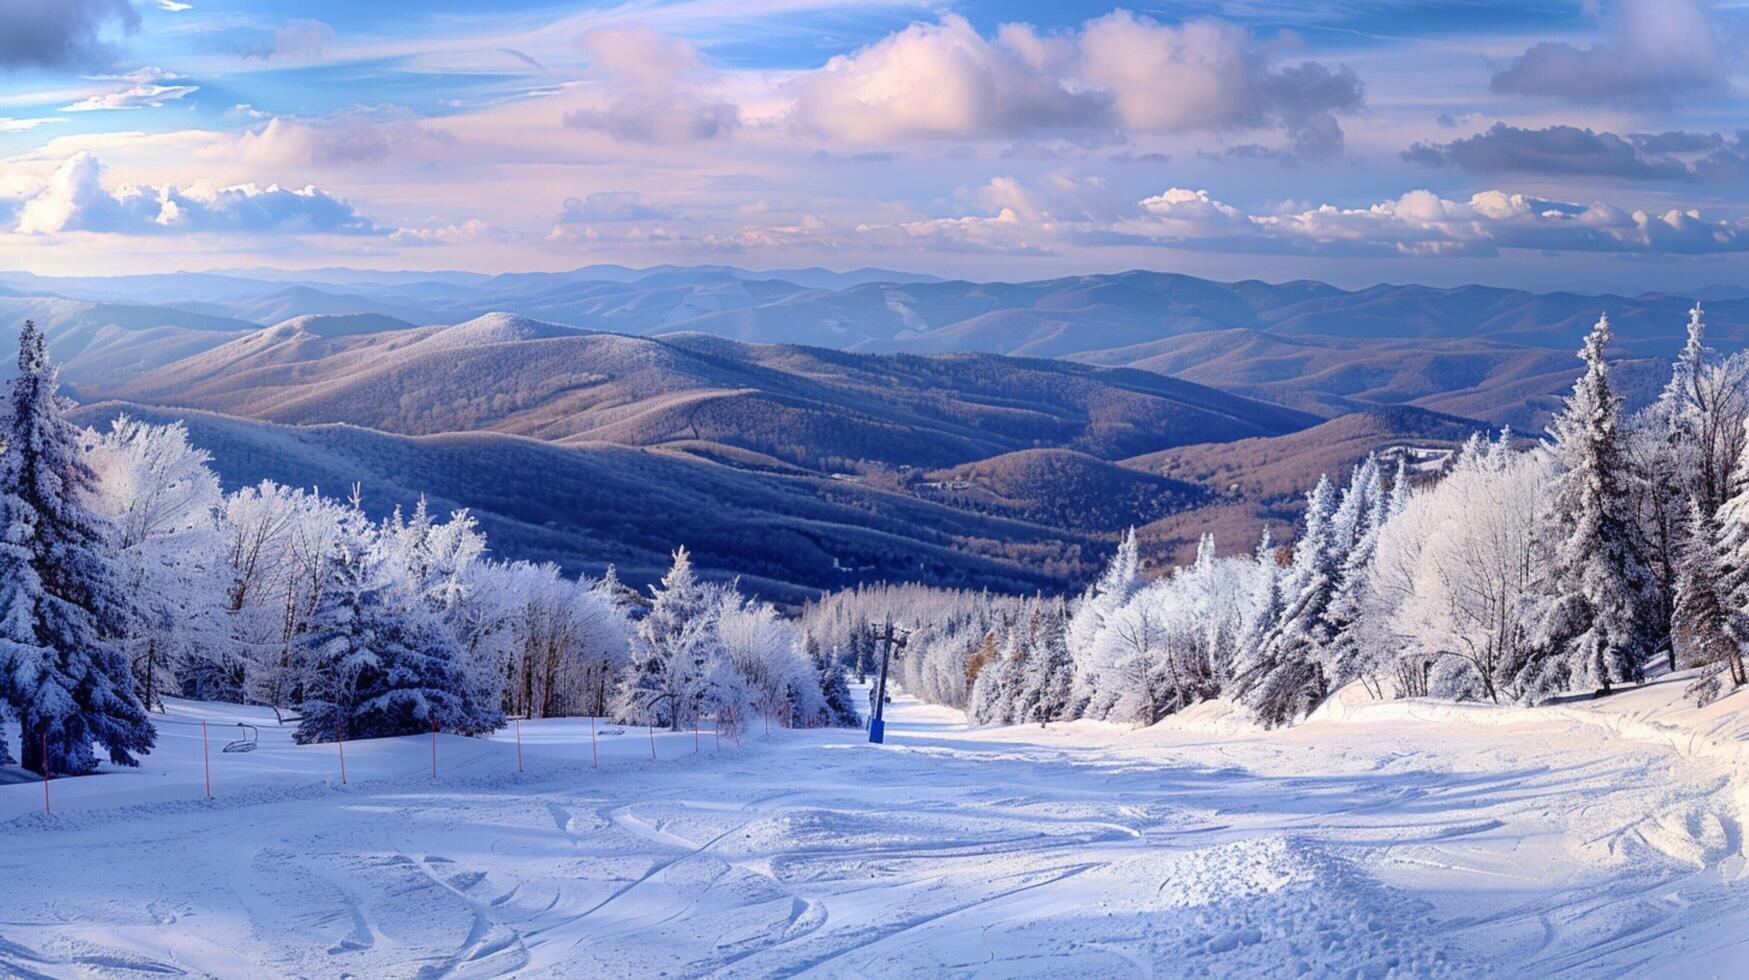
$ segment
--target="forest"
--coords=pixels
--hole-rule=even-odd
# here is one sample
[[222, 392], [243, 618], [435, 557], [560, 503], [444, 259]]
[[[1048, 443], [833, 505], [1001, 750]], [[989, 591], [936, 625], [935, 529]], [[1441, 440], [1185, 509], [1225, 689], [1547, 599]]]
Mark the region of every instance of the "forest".
[[866, 624], [892, 622], [909, 633], [900, 676], [906, 690], [988, 724], [1044, 723], [1083, 717], [1145, 726], [1201, 701], [1230, 698], [1268, 727], [1305, 718], [1338, 689], [1359, 683], [1372, 698], [1428, 698], [1536, 705], [1567, 697], [1600, 697], [1666, 670], [1701, 668], [1685, 695], [1704, 704], [1746, 683], [1742, 650], [1749, 641], [1749, 356], [1721, 356], [1707, 347], [1700, 306], [1690, 312], [1687, 341], [1656, 400], [1630, 414], [1610, 380], [1608, 316], [1598, 319], [1579, 352], [1581, 372], [1543, 439], [1524, 439], [1507, 430], [1474, 434], [1460, 450], [1432, 468], [1387, 467], [1371, 456], [1340, 481], [1323, 478], [1309, 491], [1300, 533], [1291, 549], [1273, 546], [1266, 528], [1251, 553], [1221, 557], [1207, 534], [1193, 562], [1145, 580], [1132, 530], [1098, 579], [1079, 595], [1016, 597], [908, 586], [874, 586], [839, 592], [810, 605], [802, 619], [808, 642], [864, 668], [869, 659]]

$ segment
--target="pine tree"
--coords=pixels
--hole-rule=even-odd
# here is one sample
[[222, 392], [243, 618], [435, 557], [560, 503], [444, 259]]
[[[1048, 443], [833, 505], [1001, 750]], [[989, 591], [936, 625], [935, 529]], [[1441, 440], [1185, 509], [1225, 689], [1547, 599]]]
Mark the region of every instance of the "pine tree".
[[1285, 603], [1279, 616], [1256, 649], [1236, 671], [1235, 682], [1241, 700], [1251, 707], [1258, 720], [1269, 726], [1281, 725], [1312, 710], [1327, 692], [1327, 682], [1317, 658], [1318, 651], [1331, 641], [1331, 627], [1327, 615], [1344, 556], [1339, 545], [1339, 532], [1352, 522], [1340, 512], [1339, 496], [1325, 476], [1308, 495], [1304, 532], [1295, 543], [1293, 564], [1282, 581]]
[[1739, 641], [1746, 638], [1742, 613], [1733, 614], [1721, 596], [1718, 586], [1727, 580], [1718, 552], [1719, 529], [1716, 520], [1708, 516], [1698, 500], [1691, 497], [1682, 559], [1678, 569], [1673, 635], [1673, 642], [1682, 662], [1688, 665], [1708, 667], [1712, 671], [1729, 669], [1733, 688], [1747, 681]]
[[372, 738], [424, 733], [433, 730], [470, 735], [492, 731], [503, 724], [503, 713], [494, 705], [480, 702], [462, 664], [454, 637], [421, 602], [408, 583], [397, 580], [384, 553], [372, 547], [360, 514], [350, 519], [329, 559], [331, 579], [300, 642], [307, 668], [301, 723], [294, 736], [299, 743], [324, 742], [338, 738]]
[[1606, 695], [1615, 683], [1641, 679], [1651, 646], [1648, 636], [1651, 577], [1639, 559], [1627, 486], [1627, 461], [1620, 430], [1621, 401], [1611, 388], [1605, 351], [1612, 338], [1607, 316], [1601, 317], [1579, 352], [1586, 366], [1561, 412], [1551, 421], [1552, 453], [1559, 467], [1551, 509], [1551, 561], [1540, 624], [1533, 641], [1539, 653], [1528, 660], [1518, 684], [1526, 700], [1539, 701], [1583, 683]]
[[861, 723], [848, 682], [847, 672], [843, 664], [821, 648], [810, 636], [806, 642], [806, 652], [813, 666], [824, 701], [823, 723], [836, 727], [859, 727]]
[[1041, 725], [1067, 717], [1071, 706], [1074, 663], [1068, 647], [1066, 635], [1066, 611], [1059, 600], [1040, 613], [1034, 635], [1034, 651], [1027, 661], [1025, 681], [1027, 712], [1016, 721], [1037, 721]]
[[132, 606], [108, 554], [108, 526], [84, 502], [96, 491], [96, 475], [79, 455], [77, 431], [65, 417], [69, 403], [58, 392], [58, 373], [47, 357], [43, 335], [28, 320], [20, 336], [19, 373], [11, 382], [4, 455], [0, 457], [0, 693], [19, 722], [23, 764], [33, 772], [61, 774], [90, 772], [98, 765], [92, 744], [101, 743], [113, 764], [138, 765], [133, 754], [150, 751], [156, 735], [135, 693], [131, 667], [120, 642], [132, 617]]
[[713, 601], [710, 592], [694, 575], [689, 552], [682, 546], [674, 552], [672, 566], [652, 592], [652, 608], [639, 624], [634, 638], [630, 672], [620, 691], [618, 713], [623, 718], [684, 729], [696, 716], [714, 655]]
[[[1322, 667], [1327, 683], [1334, 689], [1358, 678], [1363, 668], [1362, 615], [1379, 533], [1392, 502], [1384, 493], [1376, 458], [1370, 455], [1353, 476], [1342, 510], [1351, 513], [1342, 526], [1346, 529], [1346, 536], [1337, 543], [1346, 549], [1328, 611], [1332, 634], [1331, 643], [1321, 652]], [[1400, 466], [1398, 480], [1403, 479]]]

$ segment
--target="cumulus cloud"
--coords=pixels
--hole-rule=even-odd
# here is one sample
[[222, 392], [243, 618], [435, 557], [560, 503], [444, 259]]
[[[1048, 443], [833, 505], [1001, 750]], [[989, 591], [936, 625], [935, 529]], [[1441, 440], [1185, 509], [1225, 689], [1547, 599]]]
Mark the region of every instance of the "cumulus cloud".
[[1475, 173], [1516, 173], [1552, 176], [1596, 176], [1638, 180], [1731, 182], [1749, 173], [1749, 133], [1730, 138], [1717, 134], [1678, 132], [1620, 135], [1561, 125], [1532, 130], [1497, 123], [1483, 133], [1445, 143], [1417, 142], [1401, 155], [1407, 161], [1432, 166], [1452, 166]]
[[1602, 253], [1708, 254], [1749, 251], [1749, 220], [1712, 220], [1693, 210], [1631, 211], [1603, 202], [1584, 204], [1488, 190], [1459, 201], [1423, 189], [1361, 207], [1289, 205], [1255, 212], [1221, 200], [1206, 190], [1175, 187], [1124, 206], [1115, 214], [1064, 207], [1048, 182], [1028, 186], [1003, 177], [972, 195], [987, 213], [858, 226], [859, 245], [1002, 254], [1050, 254], [1081, 246], [1166, 247], [1214, 252], [1323, 256], [1494, 256], [1505, 250]]
[[1660, 213], [1629, 211], [1605, 203], [1577, 204], [1489, 190], [1459, 202], [1422, 189], [1363, 208], [1342, 208], [1330, 205], [1276, 213], [1248, 213], [1212, 198], [1205, 192], [1175, 188], [1142, 202], [1143, 215], [1114, 229], [1139, 240], [1240, 251], [1349, 255], [1492, 255], [1503, 249], [1591, 252], [1634, 252], [1696, 254], [1749, 251], [1749, 223], [1704, 219], [1698, 211], [1673, 209]]
[[1351, 69], [1310, 62], [1280, 68], [1247, 31], [1230, 23], [1204, 19], [1171, 26], [1121, 10], [1088, 21], [1074, 35], [1043, 35], [1028, 25], [1008, 24], [986, 39], [962, 17], [947, 14], [936, 24], [915, 24], [854, 53], [838, 56], [796, 81], [793, 117], [804, 128], [862, 142], [940, 138], [1008, 138], [1071, 132], [1095, 138], [1123, 133], [1276, 128], [1288, 138], [1287, 150], [1309, 160], [1339, 154], [1344, 138], [1336, 116], [1364, 105], [1364, 87]]
[[317, 119], [300, 119], [276, 116], [257, 128], [245, 130], [238, 139], [237, 149], [246, 163], [271, 167], [340, 166], [378, 162], [394, 156], [403, 157], [423, 151], [443, 152], [454, 146], [455, 138], [446, 131], [429, 127], [411, 118], [375, 118], [355, 111]]
[[1727, 49], [1707, 10], [1699, 0], [1618, 0], [1603, 18], [1601, 39], [1582, 48], [1565, 42], [1543, 42], [1530, 48], [1492, 76], [1491, 88], [1497, 93], [1553, 97], [1575, 102], [1632, 105], [1666, 105], [1679, 96], [1725, 93], [1729, 84]]
[[61, 111], [73, 112], [123, 110], [162, 107], [166, 101], [179, 100], [199, 90], [197, 85], [173, 83], [184, 81], [180, 76], [157, 67], [145, 67], [123, 75], [93, 76], [93, 80], [114, 81], [120, 83], [110, 91], [90, 96], [64, 107]]
[[666, 220], [675, 217], [672, 213], [651, 205], [639, 194], [632, 192], [593, 192], [581, 198], [573, 197], [565, 199], [562, 212], [557, 220], [558, 225], [577, 225], [604, 222], [620, 222]]
[[807, 127], [864, 143], [909, 138], [1005, 137], [1058, 128], [1080, 128], [1105, 117], [1109, 97], [1101, 93], [1068, 91], [1061, 77], [1075, 55], [1071, 44], [1063, 39], [1045, 39], [1024, 25], [1004, 25], [994, 40], [982, 37], [963, 16], [946, 15], [936, 24], [914, 24], [852, 54], [835, 56], [822, 67], [801, 77], [796, 84], [795, 118]]
[[114, 49], [102, 39], [104, 30], [112, 24], [126, 34], [138, 30], [140, 19], [129, 0], [7, 0], [4, 13], [4, 29], [0, 29], [0, 68], [11, 69], [26, 67], [54, 68], [106, 66], [114, 57]]
[[16, 230], [27, 235], [82, 231], [135, 235], [215, 232], [220, 233], [280, 233], [377, 234], [378, 229], [346, 203], [312, 186], [286, 189], [274, 183], [263, 188], [253, 183], [219, 187], [201, 181], [185, 189], [174, 186], [121, 185], [112, 190], [103, 186], [101, 163], [89, 153], [78, 153], [63, 163], [44, 188], [24, 202], [18, 213]]
[[480, 219], [470, 219], [459, 224], [454, 223], [425, 228], [399, 228], [390, 234], [390, 239], [396, 243], [416, 245], [437, 245], [487, 241], [504, 241], [512, 238], [508, 233]]
[[709, 139], [731, 133], [742, 125], [738, 106], [705, 94], [715, 75], [688, 41], [640, 24], [625, 24], [591, 28], [577, 39], [590, 61], [589, 77], [597, 103], [565, 114], [564, 125], [576, 129], [601, 131], [619, 140], [641, 142], [672, 142]]

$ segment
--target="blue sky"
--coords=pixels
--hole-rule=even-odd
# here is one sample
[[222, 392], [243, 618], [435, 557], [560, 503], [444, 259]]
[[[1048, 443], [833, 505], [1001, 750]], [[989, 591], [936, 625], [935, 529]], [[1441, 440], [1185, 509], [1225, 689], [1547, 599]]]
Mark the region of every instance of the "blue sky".
[[1319, 278], [1347, 285], [1400, 281], [1652, 289], [1749, 282], [1749, 3], [1670, 0], [1141, 4], [718, 0], [630, 3], [149, 0], [1, 0], [10, 30], [0, 41], [0, 266], [52, 273], [342, 264], [377, 268], [558, 269], [592, 263], [880, 266], [1007, 280], [1140, 266], [1227, 278]]

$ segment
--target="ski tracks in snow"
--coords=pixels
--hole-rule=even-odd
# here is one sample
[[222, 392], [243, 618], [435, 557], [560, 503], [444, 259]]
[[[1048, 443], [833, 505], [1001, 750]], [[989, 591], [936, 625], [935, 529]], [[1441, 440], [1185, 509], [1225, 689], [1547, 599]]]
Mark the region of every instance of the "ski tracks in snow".
[[1400, 725], [1307, 726], [1284, 733], [1216, 736], [1166, 727], [1131, 733], [1093, 724], [967, 731], [942, 712], [900, 700], [887, 747], [868, 747], [857, 732], [782, 732], [717, 756], [474, 787], [402, 780], [221, 811], [176, 810], [21, 829], [31, 846], [1, 855], [0, 973], [151, 975], [218, 973], [439, 977], [578, 975], [1161, 975], [1623, 973], [1666, 964], [1717, 973], [1743, 923], [1743, 834], [1732, 779], [1696, 760], [1559, 723], [1475, 728], [1429, 719]]

